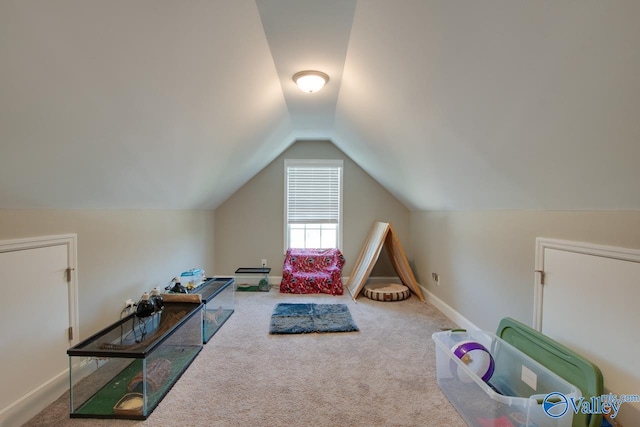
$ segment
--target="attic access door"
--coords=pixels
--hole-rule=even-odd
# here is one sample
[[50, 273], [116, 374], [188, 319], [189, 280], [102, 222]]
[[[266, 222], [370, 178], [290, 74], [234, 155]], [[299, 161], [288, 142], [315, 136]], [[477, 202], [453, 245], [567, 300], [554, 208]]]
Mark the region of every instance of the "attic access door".
[[5, 385], [0, 392], [0, 424], [22, 424], [57, 397], [68, 388], [68, 358], [65, 351], [78, 341], [77, 296], [75, 274], [76, 235], [67, 235], [0, 242], [0, 263], [2, 298], [3, 302], [0, 317], [3, 327], [0, 331], [1, 352], [0, 377]]
[[[534, 300], [534, 327], [546, 335], [575, 351], [598, 366], [603, 373], [605, 393], [634, 395], [640, 393], [640, 372], [637, 359], [640, 352], [640, 312], [637, 306], [640, 299], [640, 251], [630, 249], [559, 240], [537, 238], [536, 243], [536, 292]], [[616, 420], [624, 426], [636, 425], [633, 420], [640, 420], [640, 403], [624, 403]]]

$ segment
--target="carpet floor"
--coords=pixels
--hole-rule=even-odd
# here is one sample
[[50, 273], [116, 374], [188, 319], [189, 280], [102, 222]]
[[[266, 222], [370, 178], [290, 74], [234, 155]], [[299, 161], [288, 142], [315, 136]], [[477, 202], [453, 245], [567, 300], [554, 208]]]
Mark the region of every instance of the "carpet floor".
[[[168, 427], [203, 426], [327, 427], [344, 426], [465, 426], [464, 422], [438, 387], [436, 380], [435, 347], [430, 334], [456, 326], [430, 304], [420, 302], [415, 296], [400, 302], [380, 302], [361, 297], [354, 303], [349, 296], [279, 294], [276, 288], [268, 292], [237, 292], [235, 312], [204, 348], [146, 421], [69, 419], [69, 394], [65, 394], [26, 424], [26, 427], [61, 426], [164, 426]], [[269, 335], [270, 319], [273, 309], [279, 303], [294, 303], [347, 304], [360, 332], [288, 335]]]

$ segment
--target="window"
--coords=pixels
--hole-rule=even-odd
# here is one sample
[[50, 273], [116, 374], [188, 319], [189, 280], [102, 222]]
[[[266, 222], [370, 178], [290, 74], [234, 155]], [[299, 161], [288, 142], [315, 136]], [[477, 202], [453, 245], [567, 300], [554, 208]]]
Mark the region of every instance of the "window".
[[290, 248], [339, 248], [341, 244], [342, 196], [342, 182], [343, 160], [285, 160], [285, 249]]

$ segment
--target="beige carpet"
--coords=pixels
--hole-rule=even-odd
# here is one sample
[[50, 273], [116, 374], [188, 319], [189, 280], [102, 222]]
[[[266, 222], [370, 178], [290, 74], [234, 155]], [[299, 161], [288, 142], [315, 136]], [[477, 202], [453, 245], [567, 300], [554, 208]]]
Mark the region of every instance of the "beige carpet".
[[[315, 426], [465, 426], [464, 422], [437, 386], [435, 371], [435, 350], [431, 333], [456, 326], [431, 305], [419, 301], [415, 296], [401, 302], [376, 302], [361, 296], [355, 304], [349, 296], [309, 295], [284, 295], [273, 289], [267, 293], [236, 292], [236, 311], [204, 348], [200, 354], [146, 421], [69, 419], [69, 394], [64, 395], [28, 423], [27, 427], [58, 426]], [[292, 335], [268, 335], [270, 318], [275, 305], [284, 302], [344, 303], [348, 305], [359, 332]]]

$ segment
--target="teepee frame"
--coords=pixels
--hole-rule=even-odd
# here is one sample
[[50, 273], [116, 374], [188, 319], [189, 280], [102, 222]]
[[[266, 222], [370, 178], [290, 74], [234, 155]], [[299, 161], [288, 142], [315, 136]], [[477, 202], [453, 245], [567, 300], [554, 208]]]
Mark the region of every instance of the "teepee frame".
[[356, 300], [371, 272], [379, 256], [384, 245], [394, 268], [402, 282], [422, 301], [424, 301], [422, 293], [414, 275], [410, 267], [405, 254], [394, 230], [390, 223], [375, 221], [347, 283], [347, 287], [353, 299]]

